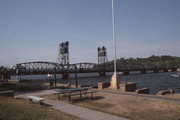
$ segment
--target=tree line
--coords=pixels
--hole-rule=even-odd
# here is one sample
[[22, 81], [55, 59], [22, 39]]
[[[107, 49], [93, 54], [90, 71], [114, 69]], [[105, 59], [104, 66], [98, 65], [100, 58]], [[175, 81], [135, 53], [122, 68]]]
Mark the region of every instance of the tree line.
[[[167, 55], [157, 56], [153, 55], [147, 58], [132, 58], [132, 57], [125, 59], [126, 58], [121, 58], [117, 59], [117, 67], [123, 67], [132, 68], [130, 67], [137, 68], [141, 68], [139, 69], [146, 68], [152, 68], [156, 67], [167, 68], [180, 68], [180, 57]], [[113, 64], [113, 61], [111, 61], [106, 64], [111, 65]]]
[[[174, 68], [180, 68], [180, 57], [167, 55], [157, 56], [153, 55], [147, 58], [132, 58], [132, 57], [125, 59], [127, 58], [121, 58], [117, 59], [117, 67], [136, 68], [141, 68], [139, 69], [146, 68], [152, 68], [156, 67], [167, 68], [169, 67]], [[4, 66], [0, 66], [0, 72], [4, 72], [10, 69], [11, 68], [8, 68]], [[113, 61], [108, 61], [110, 62], [105, 63], [105, 65], [112, 66], [113, 68]]]

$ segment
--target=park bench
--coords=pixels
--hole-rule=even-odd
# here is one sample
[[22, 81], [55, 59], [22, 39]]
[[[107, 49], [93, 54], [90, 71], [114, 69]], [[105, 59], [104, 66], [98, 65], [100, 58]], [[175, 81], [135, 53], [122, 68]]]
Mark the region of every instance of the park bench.
[[64, 95], [65, 97], [66, 95], [68, 99], [68, 103], [69, 102], [73, 100], [78, 99], [80, 98], [81, 100], [89, 97], [90, 94], [90, 98], [93, 99], [93, 93], [98, 92], [96, 91], [91, 91], [87, 90], [89, 91], [80, 91], [76, 92], [78, 91], [74, 92], [75, 91], [71, 92], [70, 92]]
[[39, 104], [43, 104], [43, 103], [45, 99], [45, 98], [38, 97], [34, 96], [27, 96], [29, 103], [32, 103], [34, 101], [32, 100], [39, 102]]

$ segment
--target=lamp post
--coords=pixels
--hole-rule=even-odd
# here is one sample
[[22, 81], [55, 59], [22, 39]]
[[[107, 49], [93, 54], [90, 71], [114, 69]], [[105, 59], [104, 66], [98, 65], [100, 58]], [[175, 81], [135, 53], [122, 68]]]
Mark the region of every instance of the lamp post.
[[115, 22], [114, 7], [114, 0], [112, 0], [112, 36], [113, 40], [114, 54], [114, 73], [111, 79], [111, 84], [110, 88], [114, 89], [118, 89], [118, 79], [116, 65], [116, 47], [115, 32]]
[[48, 75], [49, 85], [50, 87], [53, 86], [53, 82], [51, 78], [52, 76], [52, 74], [48, 74], [47, 77]]

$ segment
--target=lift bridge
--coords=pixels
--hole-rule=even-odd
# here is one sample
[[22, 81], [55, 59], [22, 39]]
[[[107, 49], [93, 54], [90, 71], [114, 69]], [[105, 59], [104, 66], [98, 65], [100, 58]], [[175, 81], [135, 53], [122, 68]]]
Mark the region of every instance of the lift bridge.
[[[52, 74], [57, 74], [72, 73], [90, 73], [94, 72], [98, 73], [107, 72], [112, 72], [114, 71], [113, 64], [106, 64], [105, 67], [101, 68], [99, 67], [102, 66], [95, 63], [80, 63], [65, 65], [59, 64], [61, 63], [50, 62], [40, 61], [36, 61], [34, 62], [29, 62], [16, 64], [16, 65], [12, 67], [13, 68], [5, 72], [11, 75], [35, 75]], [[149, 70], [156, 72], [163, 70], [164, 72], [168, 72], [168, 70], [176, 71], [176, 68], [164, 66], [165, 67], [156, 67], [154, 66], [145, 68], [129, 66], [124, 66], [120, 65], [118, 66], [117, 67], [117, 71], [122, 72], [124, 72], [124, 74], [129, 74], [126, 72], [133, 71], [139, 71], [142, 73], [147, 73], [145, 72]], [[2, 72], [1, 74], [3, 74]]]
[[[94, 72], [99, 73], [99, 76], [105, 76], [106, 74], [106, 72], [112, 72], [114, 71], [114, 67], [113, 64], [109, 63], [107, 59], [107, 52], [105, 47], [103, 46], [102, 48], [98, 47], [98, 52], [97, 50], [98, 56], [98, 63], [82, 63], [70, 64], [69, 61], [69, 42], [64, 42], [59, 45], [59, 51], [58, 55], [57, 62], [53, 62], [39, 61], [31, 62], [19, 63], [13, 66], [11, 69], [5, 70], [0, 71], [0, 76], [1, 74], [3, 78], [6, 79], [10, 78], [11, 75], [34, 75], [53, 74], [62, 74], [62, 78], [68, 78], [70, 72], [71, 73], [90, 73]], [[125, 74], [129, 74], [130, 71], [139, 71], [142, 73], [146, 73], [146, 71], [150, 70], [154, 72], [157, 72], [162, 71], [166, 72], [170, 70], [172, 71], [176, 71], [178, 69], [173, 67], [166, 65], [168, 66], [153, 66], [155, 65], [147, 66], [143, 66], [123, 65], [119, 65], [118, 63], [117, 67], [117, 71], [119, 72], [123, 72]]]

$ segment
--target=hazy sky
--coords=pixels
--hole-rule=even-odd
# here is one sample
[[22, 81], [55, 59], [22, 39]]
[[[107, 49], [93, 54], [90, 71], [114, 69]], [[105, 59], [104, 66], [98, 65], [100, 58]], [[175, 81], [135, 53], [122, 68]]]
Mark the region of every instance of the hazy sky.
[[[113, 60], [112, 35], [111, 2], [111, 0], [0, 0], [0, 65], [11, 66], [18, 62], [41, 61], [47, 61], [56, 62], [58, 54], [58, 47], [61, 42], [68, 41], [70, 42], [70, 63], [85, 62], [97, 62], [97, 47], [105, 46], [107, 49], [108, 59]], [[180, 0], [115, 0], [115, 18], [117, 49], [117, 58], [126, 57], [124, 58], [135, 57], [147, 57], [153, 55], [167, 55], [180, 56]]]

